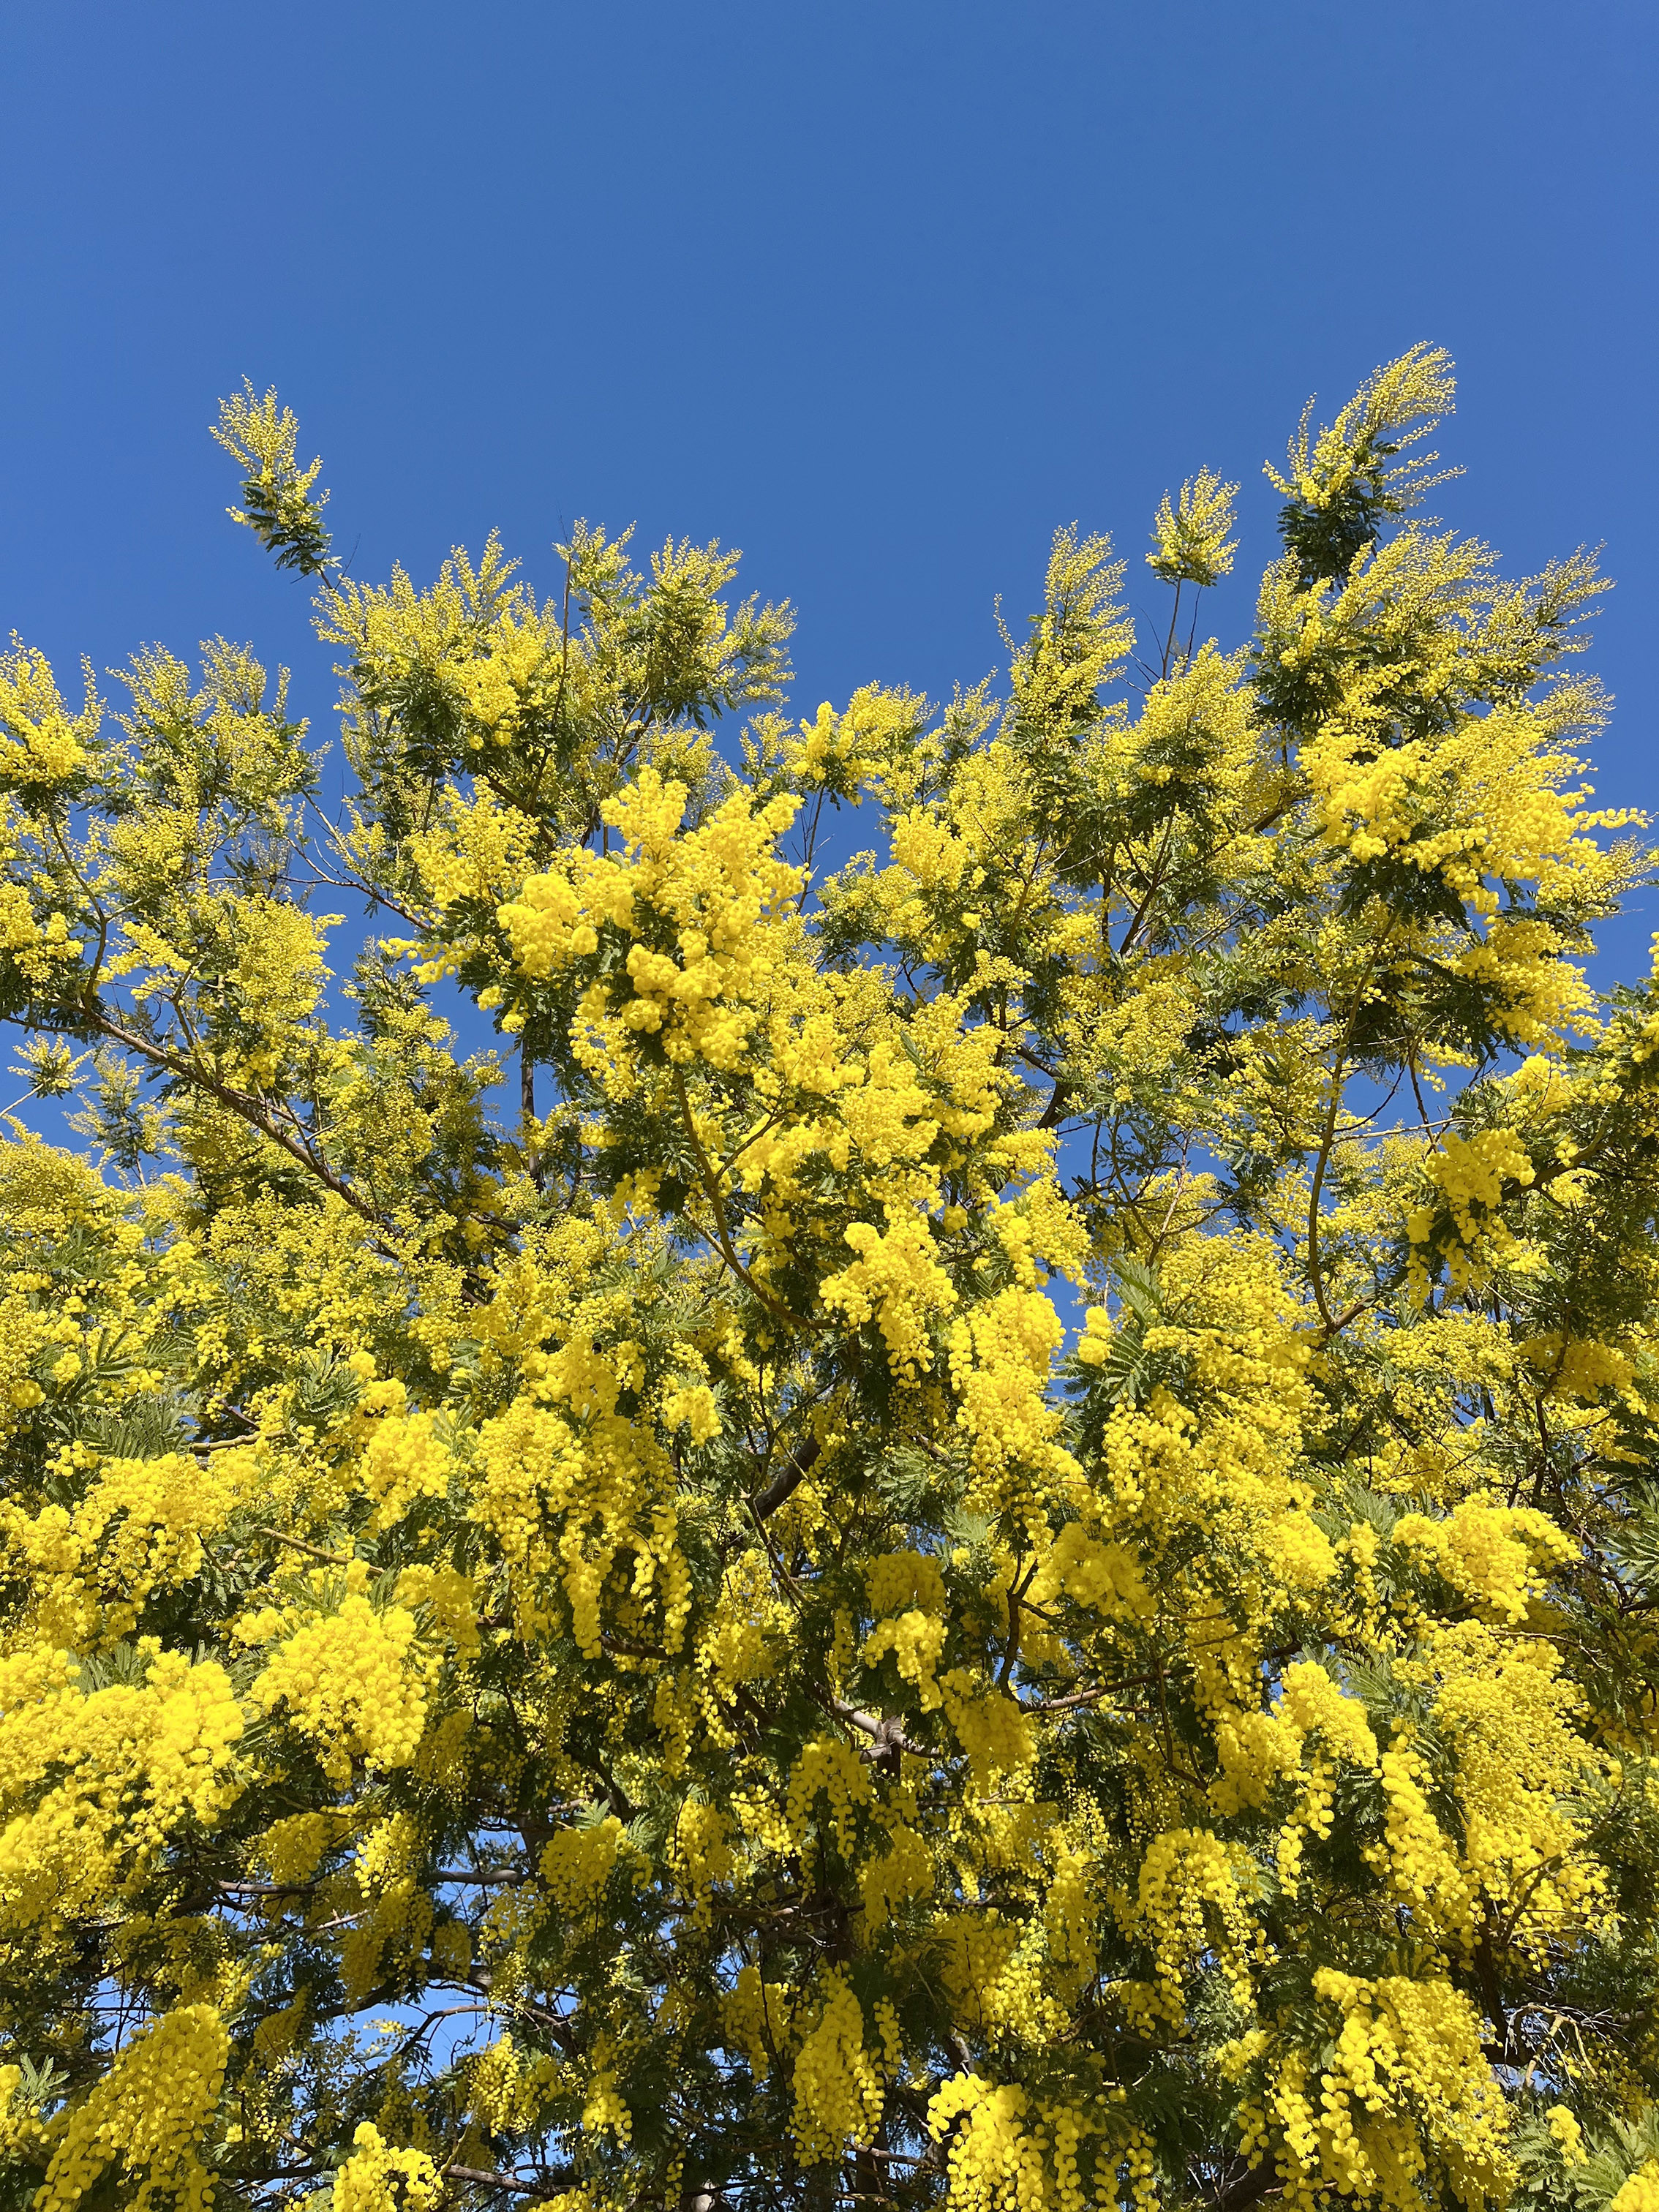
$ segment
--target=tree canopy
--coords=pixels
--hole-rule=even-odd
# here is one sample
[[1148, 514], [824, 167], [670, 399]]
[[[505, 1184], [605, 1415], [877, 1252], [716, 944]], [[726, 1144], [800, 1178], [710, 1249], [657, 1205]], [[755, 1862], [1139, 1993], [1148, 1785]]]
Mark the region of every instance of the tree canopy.
[[[734, 597], [735, 555], [672, 539], [640, 568], [627, 538], [579, 525], [543, 598], [493, 540], [423, 587], [343, 571], [290, 412], [247, 388], [218, 428], [243, 475], [236, 519], [311, 586], [343, 682], [343, 811], [322, 805], [319, 746], [246, 647], [139, 652], [106, 708], [90, 669], [77, 702], [24, 643], [0, 661], [0, 1011], [23, 1036], [0, 1188], [0, 2204], [636, 2212], [838, 2204], [1000, 2212], [1334, 2203], [1659, 2212], [1659, 994], [1653, 977], [1599, 998], [1584, 979], [1593, 928], [1650, 868], [1637, 815], [1592, 809], [1581, 753], [1605, 708], [1574, 661], [1598, 579], [1581, 553], [1523, 582], [1419, 512], [1451, 367], [1425, 346], [1373, 374], [1326, 428], [1307, 413], [1279, 471], [1281, 538], [1246, 642], [1206, 640], [1202, 593], [1231, 568], [1234, 486], [1206, 468], [1162, 503], [1148, 559], [1168, 617], [1138, 634], [1106, 539], [1063, 529], [1005, 670], [943, 705], [876, 683], [802, 720], [787, 713], [789, 609]], [[74, 1145], [50, 1141], [39, 1102], [75, 1097]]]

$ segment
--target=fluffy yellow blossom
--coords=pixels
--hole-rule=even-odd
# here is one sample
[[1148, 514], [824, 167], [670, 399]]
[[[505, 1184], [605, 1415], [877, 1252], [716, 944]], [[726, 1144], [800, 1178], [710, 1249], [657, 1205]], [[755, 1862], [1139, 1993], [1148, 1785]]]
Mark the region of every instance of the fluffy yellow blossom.
[[1190, 582], [1202, 587], [1212, 585], [1231, 571], [1237, 546], [1226, 535], [1234, 526], [1233, 502], [1239, 486], [1224, 483], [1206, 467], [1183, 485], [1175, 501], [1164, 493], [1154, 525], [1155, 551], [1146, 558], [1160, 580], [1171, 583]]
[[374, 2124], [363, 2123], [356, 2129], [352, 2154], [335, 2175], [331, 2202], [333, 2212], [434, 2212], [444, 2194], [444, 2180], [426, 2154], [417, 2149], [396, 2149], [386, 2144]]
[[793, 2132], [801, 2163], [811, 2167], [835, 2157], [847, 2143], [869, 2142], [878, 2124], [884, 2100], [880, 2063], [866, 2049], [864, 2020], [858, 1999], [833, 1970], [826, 1978], [814, 2021], [802, 2036], [794, 2059]]
[[1576, 2117], [1567, 2106], [1558, 2104], [1548, 2107], [1545, 2116], [1550, 2134], [1560, 2148], [1565, 2162], [1570, 2166], [1581, 2162], [1584, 2155], [1582, 2146], [1582, 2134]]
[[108, 2168], [124, 2171], [134, 2212], [148, 2212], [160, 2191], [169, 2202], [202, 2212], [212, 2203], [212, 2183], [199, 2154], [218, 2101], [230, 2047], [226, 2030], [213, 2006], [200, 2003], [170, 2013], [129, 2042], [84, 2100], [70, 2107], [56, 2136], [40, 2197], [40, 2212], [72, 2212]]
[[1659, 2204], [1659, 2160], [1650, 2160], [1625, 2180], [1609, 2202], [1609, 2212], [1655, 2212]]
[[284, 1705], [294, 1724], [313, 1744], [325, 1771], [344, 1781], [356, 1759], [380, 1771], [410, 1764], [419, 1745], [426, 1708], [417, 1671], [410, 1660], [416, 1627], [412, 1615], [398, 1605], [377, 1613], [364, 1595], [346, 1595], [336, 1613], [307, 1623], [281, 1644], [256, 1680], [253, 1695], [267, 1711]]
[[1537, 1510], [1493, 1505], [1468, 1499], [1442, 1521], [1415, 1514], [1403, 1516], [1395, 1527], [1395, 1538], [1403, 1549], [1434, 1567], [1491, 1617], [1510, 1622], [1522, 1620], [1549, 1570], [1571, 1557], [1575, 1548], [1570, 1536]]

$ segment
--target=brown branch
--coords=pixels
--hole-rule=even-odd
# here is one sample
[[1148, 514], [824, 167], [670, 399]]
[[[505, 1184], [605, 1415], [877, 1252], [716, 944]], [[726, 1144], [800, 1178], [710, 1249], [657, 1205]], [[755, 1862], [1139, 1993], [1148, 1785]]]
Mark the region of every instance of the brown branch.
[[934, 1755], [924, 1747], [915, 1745], [904, 1735], [902, 1722], [897, 1716], [880, 1717], [851, 1707], [832, 1694], [827, 1699], [828, 1709], [846, 1723], [870, 1738], [875, 1748], [871, 1755], [873, 1763], [890, 1762], [900, 1753], [931, 1761]]
[[194, 1060], [132, 1033], [100, 1010], [83, 1006], [82, 1014], [96, 1031], [126, 1050], [208, 1093], [274, 1144], [371, 1224], [381, 1226], [380, 1216], [349, 1184], [327, 1167], [310, 1146], [289, 1135], [273, 1121], [267, 1109], [254, 1097], [209, 1072]]
[[1043, 1112], [1035, 1126], [1038, 1129], [1047, 1130], [1055, 1127], [1062, 1118], [1073, 1088], [1067, 1081], [1057, 1079]]
[[1343, 1077], [1351, 1046], [1372, 976], [1393, 927], [1392, 921], [1368, 957], [1332, 1068], [1330, 1097], [1322, 1135], [1310, 1184], [1308, 1239], [1308, 1269], [1316, 1302], [1326, 1330], [1325, 1342], [1334, 1339], [1351, 1316], [1340, 1323], [1333, 1319], [1327, 1300], [1320, 1262], [1319, 1237], [1320, 1206], [1323, 1181], [1335, 1135], [1335, 1126], [1343, 1096]]
[[1039, 1564], [1036, 1559], [1022, 1581], [1011, 1584], [1007, 1596], [1008, 1638], [1006, 1648], [997, 1677], [998, 1686], [1006, 1686], [1018, 1656], [1021, 1633], [1020, 1618], [1022, 1600], [1036, 1577]]
[[785, 1503], [821, 1457], [822, 1447], [817, 1437], [809, 1437], [761, 1492], [749, 1502], [757, 1522], [766, 1520]]
[[1217, 2191], [1213, 2202], [1218, 2212], [1244, 2212], [1266, 2197], [1281, 2195], [1283, 2186], [1273, 2163], [1264, 2162], [1249, 2168], [1228, 2185]]
[[511, 2176], [449, 2163], [440, 2169], [445, 2179], [507, 2191], [535, 2200], [550, 2201], [562, 2192], [550, 2185], [520, 2181]]
[[272, 1528], [259, 1527], [252, 1531], [254, 1535], [289, 1547], [325, 1563], [346, 1567], [353, 1563], [351, 1558], [328, 1552], [301, 1540], [296, 1539]]
[[697, 1133], [682, 1070], [673, 1068], [673, 1082], [685, 1130], [698, 1164], [700, 1183], [711, 1207], [714, 1223], [715, 1240], [723, 1257], [751, 1294], [775, 1316], [793, 1329], [806, 1330], [810, 1326], [759, 1286], [736, 1253], [712, 1164]]

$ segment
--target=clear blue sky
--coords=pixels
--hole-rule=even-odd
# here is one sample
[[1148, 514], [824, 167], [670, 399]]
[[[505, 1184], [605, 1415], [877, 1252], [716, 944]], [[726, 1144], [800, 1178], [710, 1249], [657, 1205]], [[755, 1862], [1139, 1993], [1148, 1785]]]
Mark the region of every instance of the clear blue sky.
[[[205, 432], [216, 395], [244, 375], [277, 384], [326, 459], [337, 539], [369, 580], [401, 556], [418, 578], [496, 524], [538, 582], [553, 581], [550, 543], [575, 515], [738, 544], [753, 586], [798, 602], [801, 710], [873, 677], [938, 690], [994, 663], [993, 597], [1025, 611], [1056, 523], [1109, 528], [1137, 570], [1158, 492], [1204, 461], [1245, 480], [1243, 568], [1268, 557], [1273, 497], [1259, 476], [1313, 389], [1334, 407], [1375, 362], [1424, 337], [1449, 346], [1462, 371], [1461, 413], [1441, 442], [1468, 474], [1436, 498], [1447, 518], [1490, 536], [1517, 569], [1600, 540], [1620, 586], [1603, 619], [1595, 662], [1620, 697], [1599, 785], [1607, 800], [1659, 802], [1654, 765], [1656, 112], [1659, 19], [1650, 0], [1396, 0], [1384, 8], [1289, 1], [888, 0], [719, 0], [679, 4], [116, 5], [11, 8], [0, 31], [5, 284], [0, 617], [72, 671], [82, 650], [101, 669], [151, 639], [183, 649], [219, 630], [295, 665], [298, 702], [327, 727], [333, 682], [307, 629], [305, 594], [222, 516], [234, 484]], [[1636, 960], [1659, 910], [1620, 933], [1619, 965]], [[1223, 624], [1248, 620], [1244, 588], [1218, 609]]]

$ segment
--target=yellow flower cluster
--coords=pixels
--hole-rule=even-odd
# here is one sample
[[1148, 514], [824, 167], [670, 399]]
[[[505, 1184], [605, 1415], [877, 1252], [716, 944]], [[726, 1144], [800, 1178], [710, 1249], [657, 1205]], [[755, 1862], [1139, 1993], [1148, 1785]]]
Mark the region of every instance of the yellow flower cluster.
[[1468, 1139], [1450, 1133], [1441, 1148], [1425, 1164], [1425, 1172], [1443, 1193], [1460, 1238], [1467, 1244], [1474, 1243], [1479, 1226], [1499, 1205], [1506, 1181], [1525, 1188], [1534, 1180], [1533, 1167], [1523, 1146], [1512, 1131], [1487, 1129]]
[[1453, 1747], [1468, 1879], [1490, 1898], [1510, 1897], [1516, 1941], [1535, 1945], [1606, 1924], [1607, 1876], [1589, 1844], [1595, 1805], [1615, 1770], [1607, 1753], [1594, 1749], [1574, 1724], [1581, 1716], [1582, 1696], [1564, 1674], [1560, 1654], [1546, 1640], [1515, 1642], [1484, 1623], [1467, 1622], [1437, 1629], [1430, 1638], [1422, 1673], [1434, 1682], [1435, 1723]]
[[1573, 1556], [1575, 1547], [1570, 1536], [1536, 1509], [1495, 1505], [1468, 1498], [1440, 1521], [1419, 1514], [1404, 1515], [1395, 1526], [1395, 1540], [1407, 1553], [1433, 1567], [1492, 1620], [1514, 1624], [1522, 1620], [1551, 1570]]
[[1634, 1364], [1631, 1352], [1611, 1344], [1580, 1339], [1551, 1330], [1522, 1340], [1515, 1349], [1530, 1369], [1544, 1379], [1550, 1396], [1564, 1400], [1594, 1401], [1606, 1390], [1627, 1391], [1633, 1379]]
[[113, 1882], [131, 1855], [155, 1852], [187, 1817], [210, 1826], [240, 1793], [233, 1765], [244, 1720], [223, 1668], [149, 1648], [143, 1686], [117, 1683], [82, 1694], [77, 1663], [51, 1646], [35, 1644], [0, 1661], [0, 1922], [16, 1929], [84, 1911]]
[[1155, 550], [1146, 558], [1160, 580], [1171, 583], [1190, 582], [1202, 588], [1212, 586], [1231, 572], [1237, 544], [1227, 537], [1234, 524], [1233, 501], [1240, 487], [1224, 483], [1214, 471], [1203, 467], [1195, 477], [1183, 483], [1175, 501], [1164, 493], [1154, 522]]
[[671, 1846], [672, 1862], [686, 1895], [693, 1901], [695, 1910], [707, 1918], [713, 1885], [730, 1880], [737, 1863], [726, 1819], [717, 1806], [689, 1800], [681, 1805], [674, 1826]]
[[583, 2129], [597, 2137], [608, 2135], [624, 2146], [632, 2135], [632, 2113], [617, 2089], [615, 2067], [609, 2062], [612, 2055], [609, 2039], [602, 2036], [596, 2042], [581, 2117]]
[[[1504, 2197], [1513, 2180], [1504, 2101], [1486, 2062], [1476, 2008], [1448, 1982], [1389, 1976], [1372, 1981], [1322, 1966], [1314, 1975], [1315, 1995], [1339, 2018], [1331, 2057], [1314, 2073], [1294, 2049], [1281, 2056], [1266, 2101], [1248, 2109], [1242, 2147], [1247, 2154], [1272, 2154], [1290, 2199], [1311, 2208], [1327, 2190], [1406, 2209], [1438, 2172], [1468, 2201]], [[1246, 2045], [1261, 2048], [1265, 2039], [1260, 2031]]]
[[935, 1864], [927, 1844], [914, 1826], [901, 1823], [890, 1828], [886, 1847], [866, 1859], [860, 1874], [860, 1900], [869, 1931], [877, 1932], [907, 1906], [931, 1898], [935, 1887]]
[[1154, 2013], [1176, 2024], [1186, 2016], [1186, 1978], [1202, 1955], [1213, 1951], [1242, 2004], [1251, 2001], [1247, 1958], [1250, 1929], [1238, 1880], [1244, 1868], [1237, 1852], [1207, 1830], [1171, 1829], [1154, 1838], [1141, 1862], [1135, 1895], [1115, 1899], [1115, 1908], [1127, 1931], [1142, 1936], [1152, 1952], [1154, 1980], [1148, 2001]]
[[493, 2131], [507, 2132], [531, 2124], [559, 2075], [556, 2062], [520, 2047], [510, 2032], [502, 2032], [473, 2062], [467, 2078], [472, 2109]]
[[359, 1759], [373, 1773], [407, 1765], [414, 1759], [423, 1731], [426, 1707], [415, 1650], [416, 1623], [407, 1609], [394, 1603], [379, 1613], [360, 1592], [343, 1595], [336, 1611], [308, 1620], [279, 1645], [254, 1682], [252, 1696], [266, 1711], [285, 1704], [292, 1723], [311, 1744], [330, 1779], [344, 1784]]
[[225, 2028], [214, 2006], [197, 2003], [171, 2013], [131, 2038], [86, 2099], [72, 2107], [57, 2130], [49, 2166], [36, 2203], [39, 2212], [72, 2212], [112, 2165], [123, 2167], [134, 2192], [123, 2199], [137, 2212], [148, 2212], [159, 2192], [181, 2212], [206, 2212], [212, 2201], [212, 2183], [200, 2155], [204, 2137], [216, 2114], [230, 2047]]
[[79, 714], [71, 714], [62, 697], [46, 654], [15, 644], [0, 656], [0, 789], [15, 790], [40, 783], [65, 783], [83, 767], [103, 717], [89, 666], [86, 667], [85, 701]]
[[874, 1666], [890, 1651], [901, 1678], [915, 1686], [923, 1712], [938, 1710], [944, 1697], [934, 1674], [944, 1646], [945, 1594], [941, 1568], [931, 1555], [906, 1552], [880, 1555], [868, 1563], [865, 1571], [869, 1607], [877, 1621], [860, 1649], [866, 1665]]
[[447, 1492], [453, 1468], [453, 1456], [436, 1431], [434, 1416], [419, 1412], [407, 1416], [390, 1414], [374, 1428], [363, 1453], [361, 1478], [364, 1492], [374, 1506], [373, 1526], [389, 1527], [403, 1518], [421, 1498], [442, 1498]]
[[814, 2010], [816, 2015], [802, 2034], [793, 2062], [792, 2133], [801, 2165], [811, 2167], [838, 2157], [848, 2144], [869, 2144], [879, 2125], [885, 2099], [883, 2063], [866, 2048], [863, 2012], [843, 1977], [832, 1970], [825, 1974]]
[[1093, 2130], [1082, 2112], [1069, 2105], [1040, 2103], [1014, 2083], [995, 2084], [975, 2074], [957, 2074], [946, 2079], [928, 2104], [928, 2127], [935, 2142], [949, 2139], [950, 2203], [955, 2212], [1086, 2212], [1091, 2200], [1080, 2179], [1077, 2150], [1084, 2136]]
[[179, 1452], [149, 1460], [114, 1460], [106, 1463], [73, 1510], [52, 1504], [32, 1520], [10, 1504], [0, 1507], [0, 1525], [38, 1583], [42, 1629], [65, 1648], [106, 1646], [131, 1633], [155, 1592], [178, 1588], [201, 1570], [206, 1540], [217, 1534], [230, 1516], [251, 1468], [250, 1455], [232, 1450], [202, 1462]]
[[707, 1383], [689, 1385], [668, 1394], [663, 1401], [664, 1423], [672, 1429], [685, 1428], [694, 1446], [707, 1443], [720, 1434], [721, 1425], [713, 1390]]
[[1054, 1355], [1064, 1335], [1052, 1302], [1041, 1291], [1011, 1288], [983, 1301], [974, 1312], [954, 1324], [950, 1339], [951, 1380], [958, 1397], [957, 1425], [968, 1440], [976, 1479], [969, 1494], [977, 1510], [1008, 1505], [1034, 1486], [1063, 1488], [1076, 1469], [1073, 1458], [1057, 1442], [1064, 1425], [1047, 1389]]
[[[1376, 1738], [1358, 1700], [1345, 1694], [1323, 1668], [1310, 1662], [1292, 1662], [1284, 1671], [1280, 1698], [1268, 1711], [1221, 1705], [1215, 1723], [1216, 1749], [1221, 1773], [1210, 1787], [1210, 1802], [1218, 1813], [1230, 1814], [1265, 1802], [1279, 1778], [1299, 1774], [1310, 1739], [1317, 1746], [1294, 1824], [1322, 1835], [1328, 1833], [1332, 1760], [1374, 1771], [1379, 1759]], [[1279, 1860], [1281, 1879], [1300, 1857], [1300, 1845], [1292, 1832], [1281, 1842]]]
[[1386, 1866], [1393, 1893], [1426, 1922], [1455, 1933], [1468, 1929], [1472, 1923], [1475, 1899], [1473, 1885], [1461, 1863], [1454, 1844], [1445, 1837], [1435, 1816], [1424, 1786], [1431, 1780], [1431, 1770], [1420, 1753], [1400, 1747], [1383, 1753], [1379, 1764], [1385, 1805], [1385, 1846], [1370, 1848], [1373, 1863]]
[[1015, 1698], [963, 1668], [953, 1668], [941, 1680], [941, 1698], [946, 1718], [967, 1756], [975, 1786], [988, 1790], [1000, 1777], [1016, 1782], [1035, 1757], [1036, 1738], [1030, 1720]]
[[[1639, 1071], [1659, 1053], [1659, 1012], [1642, 1014], [1639, 1018], [1628, 1018], [1626, 1024], [1626, 1047], [1632, 1068]], [[1659, 932], [1650, 940], [1650, 961], [1644, 991], [1650, 1002], [1659, 982]]]
[[873, 1792], [868, 1771], [848, 1744], [836, 1739], [822, 1737], [806, 1744], [797, 1757], [789, 1771], [786, 1817], [791, 1834], [804, 1844], [817, 1800], [822, 1796], [828, 1802], [828, 1830], [843, 1858], [854, 1856], [855, 1838], [854, 1810], [872, 1804]]
[[480, 1475], [474, 1510], [516, 1569], [514, 1603], [526, 1627], [550, 1617], [549, 1601], [555, 1587], [562, 1597], [579, 1648], [591, 1656], [600, 1649], [602, 1593], [623, 1559], [633, 1561], [626, 1588], [641, 1606], [654, 1595], [665, 1646], [678, 1650], [690, 1601], [686, 1570], [678, 1546], [667, 1454], [612, 1411], [619, 1388], [616, 1369], [577, 1338], [543, 1378], [537, 1395], [568, 1396], [586, 1420], [575, 1428], [530, 1398], [522, 1398], [478, 1432]]
[[933, 1316], [957, 1304], [957, 1294], [947, 1273], [939, 1264], [931, 1225], [920, 1215], [892, 1220], [884, 1234], [870, 1223], [855, 1222], [844, 1231], [843, 1241], [860, 1255], [853, 1264], [821, 1281], [818, 1296], [826, 1310], [840, 1312], [854, 1328], [873, 1318], [885, 1343], [890, 1366], [905, 1380], [913, 1381], [933, 1364], [927, 1335]]
[[1551, 2136], [1560, 2148], [1565, 2164], [1571, 2166], [1582, 2162], [1583, 2156], [1582, 2132], [1576, 2117], [1570, 2107], [1558, 2103], [1547, 2109], [1545, 2118]]
[[1039, 1547], [1042, 1559], [1027, 1591], [1033, 1609], [1040, 1612], [1061, 1595], [1078, 1607], [1099, 1613], [1144, 1620], [1152, 1612], [1152, 1601], [1134, 1554], [1124, 1543], [1090, 1533], [1082, 1521], [1066, 1521], [1051, 1544]]
[[723, 2027], [742, 2054], [757, 2082], [766, 2081], [775, 2055], [790, 2045], [793, 2001], [787, 1984], [765, 1982], [755, 1964], [746, 1963], [738, 1970], [731, 1990], [722, 1996], [720, 2008]]
[[1608, 2212], [1659, 2212], [1659, 2160], [1650, 2160], [1626, 2178], [1609, 2202]]
[[859, 688], [838, 715], [829, 702], [822, 702], [813, 720], [800, 723], [799, 735], [786, 741], [785, 757], [803, 787], [860, 804], [866, 787], [876, 783], [900, 799], [914, 777], [919, 733], [927, 716], [927, 703], [905, 690], [870, 684]]
[[702, 1059], [715, 1068], [732, 1068], [744, 1050], [756, 1016], [751, 1008], [771, 969], [776, 921], [800, 887], [799, 872], [771, 857], [772, 844], [793, 818], [794, 801], [779, 799], [754, 812], [741, 795], [727, 799], [700, 829], [679, 834], [688, 790], [647, 768], [634, 787], [608, 805], [605, 818], [624, 840], [623, 859], [587, 857], [575, 878], [552, 872], [530, 877], [519, 900], [504, 903], [498, 916], [519, 966], [532, 980], [544, 981], [598, 951], [598, 929], [609, 925], [631, 939], [623, 964], [633, 992], [614, 1007], [607, 984], [591, 983], [582, 1003], [592, 1065], [605, 1066], [616, 1030], [659, 1036], [671, 1061]]
[[386, 2143], [376, 2126], [365, 2121], [356, 2129], [352, 2153], [337, 2172], [328, 2202], [333, 2212], [435, 2212], [445, 2194], [444, 2179], [426, 2153], [416, 2148], [396, 2149]]

